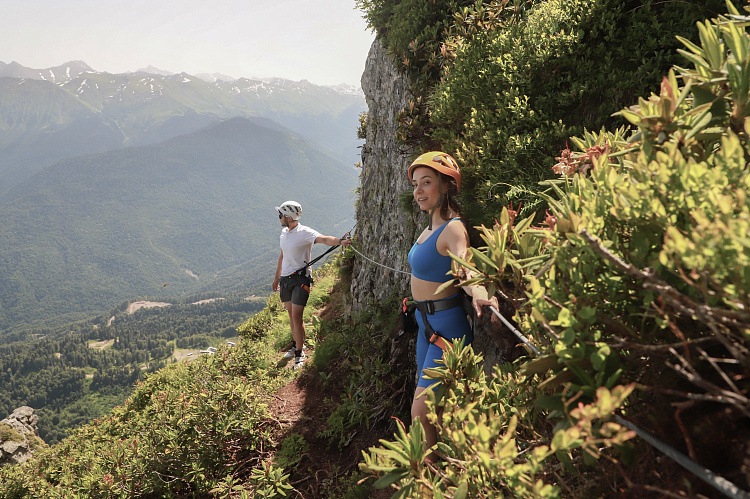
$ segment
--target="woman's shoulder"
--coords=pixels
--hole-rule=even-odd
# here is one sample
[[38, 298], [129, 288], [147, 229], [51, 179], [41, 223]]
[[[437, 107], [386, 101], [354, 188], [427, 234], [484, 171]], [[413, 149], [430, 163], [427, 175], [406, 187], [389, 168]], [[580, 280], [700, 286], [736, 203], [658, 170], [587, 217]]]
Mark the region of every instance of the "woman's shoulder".
[[466, 226], [464, 221], [460, 218], [456, 217], [449, 220], [446, 225], [445, 230], [458, 231], [464, 233], [466, 232]]
[[464, 224], [462, 220], [458, 218], [455, 218], [450, 220], [446, 223], [442, 232], [439, 239], [446, 241], [456, 239], [465, 239], [468, 233]]

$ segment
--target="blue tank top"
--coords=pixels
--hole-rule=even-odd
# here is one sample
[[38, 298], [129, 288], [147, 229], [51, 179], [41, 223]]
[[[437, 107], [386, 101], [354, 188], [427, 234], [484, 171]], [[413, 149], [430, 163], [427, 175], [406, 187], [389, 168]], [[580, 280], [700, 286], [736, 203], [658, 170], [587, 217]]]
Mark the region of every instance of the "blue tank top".
[[423, 280], [432, 282], [443, 283], [452, 279], [447, 274], [451, 269], [451, 265], [452, 259], [448, 256], [441, 255], [438, 251], [436, 246], [437, 240], [445, 227], [453, 220], [461, 220], [457, 218], [454, 218], [437, 229], [427, 240], [420, 244], [415, 242], [408, 254], [408, 262], [412, 269], [412, 274], [416, 277]]

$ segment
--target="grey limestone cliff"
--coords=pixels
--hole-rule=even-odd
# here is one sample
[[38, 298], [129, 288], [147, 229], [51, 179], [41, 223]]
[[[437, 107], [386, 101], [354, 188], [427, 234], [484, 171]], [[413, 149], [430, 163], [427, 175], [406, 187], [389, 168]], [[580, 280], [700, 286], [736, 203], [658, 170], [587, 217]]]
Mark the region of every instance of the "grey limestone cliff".
[[369, 259], [406, 274], [387, 269], [360, 257], [356, 259], [353, 271], [352, 291], [355, 310], [368, 306], [378, 306], [396, 297], [408, 294], [408, 252], [416, 236], [418, 215], [403, 208], [400, 201], [401, 195], [411, 191], [406, 172], [412, 157], [396, 140], [397, 113], [408, 104], [409, 95], [407, 77], [399, 73], [377, 38], [370, 49], [361, 82], [368, 108], [368, 118], [365, 126], [366, 142], [362, 149], [361, 160], [360, 198], [357, 208], [357, 247]]
[[[399, 111], [408, 105], [410, 96], [407, 76], [399, 72], [377, 38], [370, 49], [361, 82], [368, 108], [368, 117], [364, 128], [365, 140], [361, 155], [360, 197], [356, 212], [357, 222], [357, 249], [370, 260], [357, 255], [353, 266], [352, 285], [353, 305], [354, 311], [387, 306], [396, 307], [395, 299], [409, 295], [409, 268], [407, 260], [408, 251], [426, 222], [426, 217], [410, 209], [401, 200], [410, 198], [411, 187], [406, 174], [409, 164], [419, 152], [407, 150], [396, 138]], [[474, 348], [485, 357], [485, 371], [489, 373], [492, 365], [513, 359], [522, 352], [516, 345], [520, 342], [510, 331], [499, 323], [489, 321], [491, 315], [487, 309], [476, 329]], [[509, 319], [514, 315], [513, 307], [508, 303], [501, 303], [501, 312]], [[413, 337], [406, 348], [413, 349]], [[405, 349], [394, 344], [393, 351]]]

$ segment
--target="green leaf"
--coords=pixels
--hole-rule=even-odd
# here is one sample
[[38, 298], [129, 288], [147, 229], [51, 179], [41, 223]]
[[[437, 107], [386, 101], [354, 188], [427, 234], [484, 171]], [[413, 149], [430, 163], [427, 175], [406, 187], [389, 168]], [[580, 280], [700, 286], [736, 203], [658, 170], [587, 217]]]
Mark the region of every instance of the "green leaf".
[[[473, 265], [466, 260], [456, 255], [449, 251], [449, 256], [463, 267], [464, 267], [474, 272], [479, 272], [474, 265]], [[480, 252], [475, 248], [470, 248], [471, 253]]]
[[523, 374], [527, 376], [531, 376], [545, 372], [560, 366], [558, 355], [550, 355], [533, 360], [523, 365], [522, 370]]
[[566, 368], [559, 373], [549, 378], [538, 385], [538, 388], [543, 391], [550, 391], [558, 388], [564, 384], [574, 379], [575, 377], [574, 373]]
[[685, 138], [685, 140], [689, 140], [695, 136], [698, 133], [709, 124], [712, 118], [712, 114], [707, 111], [702, 117], [698, 119], [698, 121], [688, 133]]
[[488, 266], [496, 270], [499, 270], [498, 266], [488, 257], [484, 253], [473, 248], [471, 248], [472, 253], [475, 259], [479, 259], [483, 263]]
[[680, 49], [676, 50], [691, 62], [698, 67], [702, 67], [706, 69], [710, 69], [709, 63], [701, 57]]
[[453, 498], [456, 499], [464, 499], [467, 497], [468, 491], [468, 483], [466, 482], [462, 482], [456, 488], [454, 492]]
[[[689, 40], [683, 37], [678, 35], [676, 38], [695, 54], [699, 55], [703, 55], [703, 50]], [[678, 49], [678, 52], [681, 52], [681, 49]]]
[[594, 380], [584, 368], [577, 364], [572, 362], [565, 363], [569, 369], [574, 373], [576, 378], [580, 380], [582, 385], [586, 385], [594, 387], [596, 385]]
[[549, 395], [547, 396], [543, 396], [539, 398], [535, 401], [535, 406], [540, 409], [548, 411], [563, 411], [565, 407], [560, 396], [554, 395]]
[[382, 489], [388, 487], [393, 484], [407, 476], [408, 476], [408, 473], [400, 472], [390, 472], [385, 475], [376, 481], [373, 485], [376, 489]]

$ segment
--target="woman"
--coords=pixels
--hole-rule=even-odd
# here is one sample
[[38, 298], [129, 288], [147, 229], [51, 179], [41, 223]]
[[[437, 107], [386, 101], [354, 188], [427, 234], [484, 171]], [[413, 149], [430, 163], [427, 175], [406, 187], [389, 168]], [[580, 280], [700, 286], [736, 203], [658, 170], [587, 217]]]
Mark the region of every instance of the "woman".
[[[423, 378], [423, 370], [436, 367], [446, 345], [445, 340], [453, 341], [464, 337], [467, 345], [473, 340], [472, 331], [462, 306], [463, 302], [459, 287], [454, 284], [437, 293], [444, 283], [455, 279], [450, 274], [452, 261], [448, 252], [464, 258], [468, 252], [469, 242], [467, 230], [461, 219], [456, 199], [461, 183], [460, 170], [455, 160], [446, 153], [433, 151], [421, 155], [410, 166], [408, 174], [413, 186], [413, 196], [420, 209], [428, 213], [428, 227], [423, 231], [410, 251], [408, 260], [412, 269], [411, 280], [412, 298], [418, 303], [416, 317], [419, 328], [417, 343], [417, 371], [419, 378], [411, 409], [412, 420], [419, 418], [424, 428], [428, 449], [437, 442], [436, 428], [428, 421], [427, 414], [426, 397], [419, 396], [435, 382]], [[488, 299], [487, 290], [480, 286], [467, 286], [462, 289], [472, 298], [472, 304], [478, 316], [482, 313], [482, 306], [489, 305], [498, 307], [497, 298]], [[434, 459], [433, 452], [427, 458]]]

